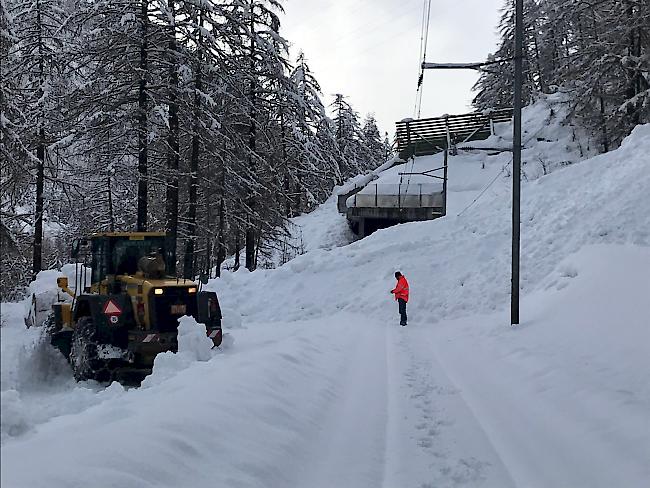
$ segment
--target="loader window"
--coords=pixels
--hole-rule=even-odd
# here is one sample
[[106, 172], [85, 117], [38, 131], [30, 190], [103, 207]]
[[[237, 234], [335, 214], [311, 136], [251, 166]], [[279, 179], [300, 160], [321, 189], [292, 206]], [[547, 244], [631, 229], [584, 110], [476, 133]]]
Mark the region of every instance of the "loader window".
[[163, 254], [167, 267], [167, 273], [170, 273], [170, 253], [167, 249], [165, 237], [150, 237], [140, 240], [111, 236], [96, 237], [91, 240], [92, 252], [92, 283], [99, 283], [109, 275], [124, 274], [134, 275], [138, 270], [138, 262], [141, 257], [145, 256], [158, 249], [163, 249]]
[[124, 239], [115, 242], [112, 255], [112, 267], [115, 271], [115, 274], [125, 274], [134, 275], [138, 270], [138, 262], [141, 257], [149, 255], [152, 252], [160, 248], [164, 248], [164, 240], [160, 239], [132, 240]]
[[106, 238], [100, 238], [91, 240], [92, 250], [92, 259], [91, 263], [92, 269], [92, 283], [98, 283], [104, 279], [109, 272], [109, 261], [108, 242]]
[[133, 246], [127, 246], [121, 249], [116, 246], [116, 251], [114, 255], [117, 264], [116, 269], [116, 274], [120, 275], [121, 274], [133, 275], [137, 270], [138, 260], [141, 256], [138, 255], [138, 249]]

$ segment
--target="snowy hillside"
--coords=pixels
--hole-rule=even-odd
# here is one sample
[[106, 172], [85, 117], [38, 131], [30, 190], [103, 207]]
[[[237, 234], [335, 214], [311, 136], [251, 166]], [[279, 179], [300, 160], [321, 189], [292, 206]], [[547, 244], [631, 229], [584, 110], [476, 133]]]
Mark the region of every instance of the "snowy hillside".
[[[578, 162], [583, 155], [556, 111], [538, 105], [527, 111], [522, 194], [522, 325], [514, 330], [508, 324], [510, 261], [510, 201], [509, 154], [462, 153], [449, 160], [449, 216], [435, 221], [398, 225], [342, 247], [335, 247], [347, 230], [332, 201], [304, 219], [305, 252], [277, 269], [227, 272], [207, 286], [219, 293], [234, 344], [206, 356], [197, 341], [188, 341], [181, 354], [158, 356], [153, 374], [140, 389], [74, 383], [65, 363], [38, 344], [37, 331], [22, 328], [20, 304], [3, 304], [2, 351], [2, 486], [19, 488], [87, 486], [154, 487], [541, 487], [645, 487], [650, 476], [650, 287], [650, 125], [638, 126], [618, 150]], [[406, 274], [411, 286], [408, 327], [398, 327], [397, 307], [390, 294], [396, 268]], [[500, 128], [501, 144], [508, 144], [508, 126]], [[494, 183], [477, 202], [467, 207], [494, 179]]]
[[[274, 268], [283, 264], [301, 254], [320, 249], [329, 250], [335, 247], [346, 245], [356, 239], [346, 223], [345, 217], [339, 214], [336, 207], [336, 196], [332, 195], [325, 203], [308, 213], [289, 219], [288, 231], [289, 235], [284, 238], [280, 245], [263, 251], [263, 256], [259, 259], [261, 268]], [[226, 267], [232, 269], [234, 258], [230, 257], [226, 263]]]

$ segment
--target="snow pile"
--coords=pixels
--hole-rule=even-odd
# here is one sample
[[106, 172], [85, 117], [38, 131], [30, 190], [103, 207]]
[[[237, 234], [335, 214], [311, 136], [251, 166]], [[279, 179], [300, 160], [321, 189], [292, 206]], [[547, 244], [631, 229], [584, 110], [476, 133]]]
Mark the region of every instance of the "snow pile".
[[227, 331], [244, 327], [242, 322], [242, 318], [240, 314], [237, 309], [227, 308], [221, 307], [222, 317], [222, 329]]
[[[97, 394], [99, 387], [93, 384], [79, 385], [74, 382], [69, 366], [61, 354], [50, 346], [41, 327], [25, 328], [24, 318], [31, 304], [31, 297], [19, 303], [2, 303], [2, 322], [0, 347], [0, 417], [1, 443], [5, 443], [11, 438], [25, 434], [54, 417], [79, 412], [100, 401]], [[56, 271], [39, 272], [38, 278], [30, 287], [31, 292], [51, 296], [53, 290], [56, 299], [56, 278], [62, 274]], [[65, 271], [69, 272], [70, 268], [66, 266]]]
[[0, 416], [0, 426], [2, 438], [1, 439], [3, 443], [6, 437], [14, 437], [23, 434], [29, 430], [30, 426], [30, 422], [21, 399], [18, 391], [14, 389], [0, 391], [0, 403], [2, 411], [2, 416]]
[[59, 270], [44, 270], [39, 272], [35, 280], [31, 282], [28, 288], [28, 295], [46, 293], [57, 290], [57, 278], [63, 276], [68, 277], [69, 287], [74, 291], [76, 283], [82, 290], [85, 286], [89, 286], [91, 281], [91, 269], [82, 265], [66, 264]]
[[199, 361], [208, 361], [214, 356], [213, 343], [211, 339], [207, 337], [205, 325], [197, 322], [193, 317], [185, 316], [179, 318], [178, 335], [178, 352], [174, 353], [170, 351], [163, 353], [157, 355], [155, 359], [152, 374], [146, 377], [142, 383], [142, 387], [148, 387], [162, 383], [180, 371], [186, 369], [193, 363]]
[[[2, 381], [0, 396], [0, 408], [2, 412], [0, 418], [1, 440], [3, 445], [15, 437], [22, 436], [37, 429], [57, 417], [76, 414], [104, 401], [113, 398], [115, 394], [115, 389], [106, 389], [94, 382], [75, 383], [68, 364], [60, 353], [52, 348], [42, 334], [42, 329], [36, 328], [26, 330], [20, 321], [18, 327], [2, 327]], [[6, 310], [3, 303], [3, 315]]]
[[30, 323], [39, 326], [47, 319], [51, 312], [53, 304], [57, 302], [71, 302], [73, 297], [62, 291], [57, 287], [57, 278], [64, 276], [68, 278], [69, 287], [73, 292], [76, 286], [83, 289], [91, 283], [91, 269], [82, 265], [66, 264], [59, 270], [43, 270], [38, 273], [35, 280], [31, 282], [28, 288], [27, 298], [23, 302], [24, 312]]
[[206, 332], [205, 325], [197, 322], [193, 317], [185, 316], [179, 318], [178, 335], [178, 353], [175, 357], [186, 356], [192, 361], [206, 361], [212, 358], [212, 354], [213, 344], [211, 339], [207, 337]]

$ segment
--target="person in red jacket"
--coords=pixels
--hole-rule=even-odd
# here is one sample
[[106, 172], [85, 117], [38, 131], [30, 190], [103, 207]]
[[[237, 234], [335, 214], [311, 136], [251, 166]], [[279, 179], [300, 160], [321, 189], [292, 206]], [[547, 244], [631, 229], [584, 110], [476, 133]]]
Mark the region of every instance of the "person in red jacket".
[[394, 296], [398, 303], [398, 308], [400, 316], [400, 325], [405, 326], [407, 325], [406, 305], [408, 301], [409, 297], [409, 285], [404, 275], [402, 275], [400, 271], [395, 272], [395, 277], [397, 280], [397, 284], [395, 288], [391, 292]]

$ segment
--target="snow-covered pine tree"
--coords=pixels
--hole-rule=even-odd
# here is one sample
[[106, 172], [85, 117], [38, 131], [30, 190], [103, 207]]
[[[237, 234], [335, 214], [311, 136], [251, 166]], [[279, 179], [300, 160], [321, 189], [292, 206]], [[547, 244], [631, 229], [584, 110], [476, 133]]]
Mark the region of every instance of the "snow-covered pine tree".
[[66, 11], [58, 0], [13, 0], [3, 5], [4, 15], [12, 24], [11, 44], [8, 43], [7, 63], [3, 70], [3, 78], [16, 80], [15, 90], [12, 96], [12, 105], [21, 112], [20, 120], [15, 118], [11, 124], [20, 123], [12, 132], [17, 135], [21, 151], [18, 153], [27, 172], [32, 175], [34, 185], [32, 274], [36, 274], [43, 268], [43, 238], [44, 216], [46, 210], [45, 199], [49, 145], [60, 140], [65, 129], [60, 118], [62, 97], [58, 90], [66, 65], [61, 56], [66, 34]]
[[331, 181], [331, 168], [315, 136], [318, 124], [325, 115], [325, 110], [320, 98], [320, 87], [310, 70], [304, 56], [301, 52], [285, 83], [285, 90], [282, 97], [285, 105], [280, 122], [284, 163], [284, 178], [285, 216], [292, 217], [311, 207], [323, 198], [323, 190]]
[[[109, 222], [111, 217], [97, 221], [94, 217], [112, 213], [115, 226], [121, 230], [136, 229], [145, 230], [148, 226], [150, 143], [158, 144], [157, 131], [149, 122], [152, 112], [150, 101], [160, 100], [162, 93], [160, 86], [164, 33], [160, 24], [151, 23], [152, 12], [148, 1], [123, 0], [116, 2], [103, 1], [79, 4], [75, 16], [77, 32], [68, 49], [70, 64], [73, 68], [74, 89], [70, 93], [70, 105], [75, 125], [75, 151], [72, 158], [77, 166], [75, 173], [79, 189], [78, 201], [85, 203], [78, 211], [85, 217], [78, 222], [87, 224], [76, 229], [82, 233], [98, 229], [85, 228], [98, 222]], [[113, 197], [110, 202], [106, 197], [109, 178]]]
[[[579, 0], [524, 0], [526, 33], [524, 41], [525, 71], [524, 101], [529, 102], [536, 93], [553, 93], [559, 91], [567, 94], [571, 103], [574, 120], [591, 131], [598, 141], [601, 150], [606, 151], [617, 146], [636, 124], [650, 122], [650, 3], [645, 0], [606, 0], [590, 3]], [[486, 67], [474, 88], [478, 92], [473, 103], [479, 110], [512, 105], [512, 66], [509, 62]], [[502, 40], [499, 49], [489, 60], [511, 58], [513, 42], [513, 2], [507, 0], [500, 24]]]
[[[514, 68], [512, 61], [514, 54], [514, 3], [510, 0], [505, 0], [498, 28], [501, 38], [501, 42], [496, 52], [488, 56], [487, 61], [496, 64], [491, 64], [483, 70], [479, 79], [472, 89], [478, 93], [473, 100], [473, 105], [480, 110], [512, 107], [514, 94], [513, 90]], [[530, 68], [530, 61], [528, 54], [533, 51], [531, 47], [531, 38], [530, 34], [532, 29], [531, 12], [534, 8], [536, 0], [524, 0], [524, 27], [525, 31], [523, 52], [525, 53], [524, 70], [526, 74], [522, 96], [525, 104], [530, 102], [533, 89], [531, 82], [533, 78]]]
[[591, 6], [577, 6], [571, 11], [561, 6], [566, 16], [571, 19], [571, 25], [576, 40], [570, 51], [570, 67], [565, 86], [573, 101], [574, 111], [579, 122], [601, 136], [601, 150], [606, 151], [617, 146], [636, 124], [650, 121], [650, 2], [632, 0], [616, 1], [611, 0]]
[[19, 104], [19, 78], [10, 75], [17, 54], [16, 45], [18, 38], [15, 32], [15, 25], [8, 11], [6, 0], [0, 0], [0, 59], [4, 60], [0, 64], [0, 261], [2, 272], [0, 276], [0, 294], [3, 300], [14, 298], [18, 291], [15, 285], [26, 282], [29, 272], [29, 261], [28, 256], [32, 243], [25, 229], [31, 226], [32, 217], [26, 209], [31, 205], [29, 188], [31, 180], [29, 176], [29, 151], [24, 145], [21, 136], [27, 124]]
[[183, 277], [193, 280], [195, 273], [195, 246], [197, 238], [197, 229], [196, 222], [197, 218], [198, 178], [201, 137], [201, 118], [203, 79], [203, 67], [205, 47], [204, 42], [203, 11], [200, 7], [194, 9], [187, 14], [191, 16], [193, 23], [191, 30], [192, 40], [194, 44], [193, 55], [193, 94], [191, 118], [189, 183], [188, 204], [186, 223], [187, 227], [183, 270]]
[[337, 93], [331, 107], [333, 114], [333, 120], [335, 127], [336, 140], [339, 152], [339, 166], [341, 175], [346, 178], [364, 172], [364, 164], [360, 154], [359, 141], [361, 128], [357, 112], [352, 107], [345, 99], [345, 96]]
[[269, 101], [277, 92], [273, 88], [278, 78], [284, 76], [287, 65], [286, 59], [287, 49], [286, 41], [279, 35], [280, 21], [278, 15], [282, 10], [281, 3], [276, 0], [249, 0], [242, 5], [241, 14], [243, 29], [242, 33], [248, 45], [247, 60], [243, 73], [247, 80], [248, 126], [248, 137], [247, 152], [249, 185], [246, 190], [248, 194], [243, 209], [246, 215], [245, 236], [245, 265], [250, 271], [256, 268], [256, 253], [262, 228], [269, 228], [269, 213], [275, 213], [275, 206], [263, 206], [264, 195], [274, 194], [272, 186], [276, 179], [269, 176], [273, 172], [271, 151], [275, 150], [267, 143], [272, 140], [270, 127], [261, 122], [273, 120], [271, 105]]
[[378, 128], [376, 120], [373, 114], [368, 114], [363, 121], [361, 129], [361, 152], [364, 164], [364, 169], [374, 169], [380, 165], [385, 161], [386, 149]]

